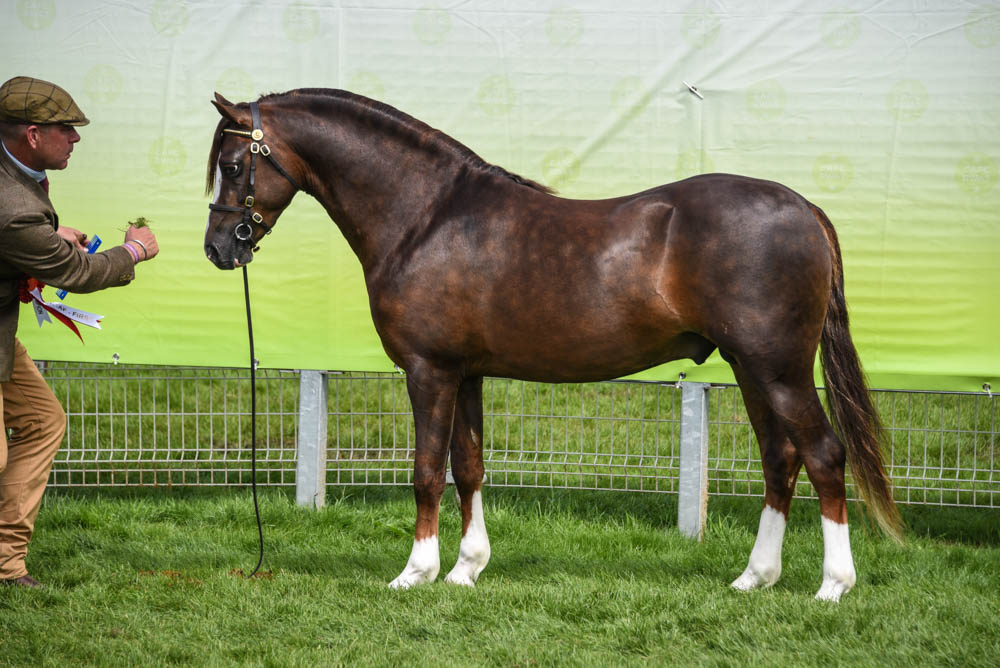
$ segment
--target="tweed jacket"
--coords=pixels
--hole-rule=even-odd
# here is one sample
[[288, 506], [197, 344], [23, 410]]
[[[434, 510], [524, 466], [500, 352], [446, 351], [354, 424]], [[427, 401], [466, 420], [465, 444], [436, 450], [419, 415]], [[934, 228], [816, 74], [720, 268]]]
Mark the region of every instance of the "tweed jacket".
[[125, 247], [119, 246], [90, 256], [57, 235], [58, 218], [47, 195], [41, 186], [23, 171], [0, 148], [0, 382], [10, 381], [15, 338], [20, 308], [18, 283], [26, 274], [50, 285], [77, 293], [85, 293], [129, 283], [134, 276], [133, 258]]

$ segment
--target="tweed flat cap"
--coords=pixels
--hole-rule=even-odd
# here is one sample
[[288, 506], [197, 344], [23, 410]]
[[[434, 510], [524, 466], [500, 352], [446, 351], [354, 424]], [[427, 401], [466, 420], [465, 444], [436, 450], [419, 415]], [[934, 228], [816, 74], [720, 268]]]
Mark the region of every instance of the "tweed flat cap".
[[64, 124], [78, 126], [86, 125], [90, 122], [65, 90], [55, 84], [42, 80], [24, 76], [17, 76], [0, 85], [0, 122], [43, 124]]

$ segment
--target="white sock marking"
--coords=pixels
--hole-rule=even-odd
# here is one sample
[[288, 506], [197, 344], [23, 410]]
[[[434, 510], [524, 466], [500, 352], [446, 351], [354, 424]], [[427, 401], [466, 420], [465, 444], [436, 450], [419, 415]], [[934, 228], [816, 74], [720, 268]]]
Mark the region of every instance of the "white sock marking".
[[461, 541], [458, 561], [450, 573], [446, 577], [444, 581], [473, 587], [479, 575], [486, 566], [490, 557], [490, 546], [484, 520], [481, 491], [476, 491], [473, 495], [471, 503], [472, 509], [471, 520]]
[[748, 566], [741, 576], [734, 581], [731, 586], [744, 591], [772, 586], [781, 576], [781, 557], [783, 538], [786, 525], [786, 519], [784, 514], [766, 505], [761, 515], [757, 537], [749, 559]]
[[438, 575], [440, 564], [438, 536], [433, 536], [420, 540], [415, 539], [408, 562], [402, 573], [389, 584], [390, 589], [407, 589], [412, 586], [434, 581]]
[[853, 587], [856, 581], [856, 574], [851, 551], [847, 524], [841, 524], [822, 516], [821, 520], [824, 546], [823, 583], [816, 595], [816, 599], [836, 602]]

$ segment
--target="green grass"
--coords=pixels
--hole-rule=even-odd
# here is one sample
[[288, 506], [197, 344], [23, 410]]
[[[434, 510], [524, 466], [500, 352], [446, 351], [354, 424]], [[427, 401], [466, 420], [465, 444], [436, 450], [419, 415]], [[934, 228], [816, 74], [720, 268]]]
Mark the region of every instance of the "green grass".
[[[711, 499], [705, 542], [691, 543], [675, 531], [676, 496], [603, 492], [487, 489], [485, 501], [494, 557], [474, 590], [436, 583], [400, 593], [385, 586], [404, 566], [411, 546], [414, 509], [409, 488], [330, 488], [327, 508], [315, 513], [295, 507], [289, 490], [265, 489], [262, 494], [268, 577], [248, 581], [233, 572], [252, 568], [256, 558], [256, 529], [249, 494], [242, 490], [184, 489], [49, 490], [44, 502], [29, 556], [30, 572], [50, 586], [45, 592], [0, 589], [0, 662], [9, 665], [338, 665], [782, 665], [996, 665], [1000, 642], [1000, 517], [995, 510], [903, 507], [910, 530], [907, 544], [901, 546], [866, 530], [855, 518], [852, 540], [859, 577], [857, 587], [838, 605], [812, 600], [821, 580], [822, 546], [815, 502], [795, 502], [785, 544], [783, 577], [773, 589], [744, 595], [727, 586], [744, 569], [761, 509], [759, 499]], [[450, 488], [442, 505], [442, 577], [455, 561], [461, 529]]]

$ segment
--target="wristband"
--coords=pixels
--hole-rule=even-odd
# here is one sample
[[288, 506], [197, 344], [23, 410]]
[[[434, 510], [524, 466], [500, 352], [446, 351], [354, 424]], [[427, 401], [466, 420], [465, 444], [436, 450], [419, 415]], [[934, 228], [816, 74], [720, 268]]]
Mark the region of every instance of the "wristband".
[[148, 252], [146, 247], [144, 243], [137, 239], [130, 239], [129, 241], [139, 244], [143, 250], [143, 260], [148, 260]]
[[127, 249], [132, 257], [135, 265], [139, 262], [138, 252], [131, 246], [129, 242], [125, 242], [121, 245]]

